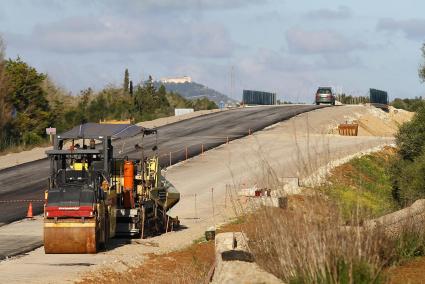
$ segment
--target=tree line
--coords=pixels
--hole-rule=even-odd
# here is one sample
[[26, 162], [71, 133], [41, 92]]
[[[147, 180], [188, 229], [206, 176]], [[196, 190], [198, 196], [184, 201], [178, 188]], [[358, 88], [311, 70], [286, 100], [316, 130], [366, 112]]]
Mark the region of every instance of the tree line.
[[6, 59], [4, 45], [0, 38], [0, 151], [15, 146], [24, 146], [39, 144], [47, 140], [45, 131], [46, 127], [56, 127], [58, 132], [69, 129], [76, 125], [87, 122], [97, 122], [107, 120], [130, 120], [134, 123], [172, 115], [174, 114], [174, 108], [192, 108], [196, 110], [211, 109], [217, 108], [216, 104], [206, 98], [194, 100], [189, 100], [176, 93], [166, 91], [164, 86], [155, 89], [151, 76], [134, 87], [128, 70], [126, 68], [122, 86], [108, 86], [97, 92], [90, 88], [82, 90], [75, 96], [55, 84], [48, 75], [38, 71], [20, 58], [12, 59]]

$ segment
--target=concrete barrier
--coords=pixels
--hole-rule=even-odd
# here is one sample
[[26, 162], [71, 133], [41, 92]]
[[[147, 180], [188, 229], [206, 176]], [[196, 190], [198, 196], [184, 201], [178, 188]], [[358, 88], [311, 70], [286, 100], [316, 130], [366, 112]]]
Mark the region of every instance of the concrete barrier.
[[253, 262], [253, 258], [248, 249], [246, 236], [242, 232], [221, 233], [216, 236], [215, 243], [215, 248], [216, 264], [212, 283], [279, 283], [279, 284], [283, 283], [280, 279], [260, 268], [257, 264]]
[[364, 225], [369, 228], [374, 228], [380, 226], [386, 231], [384, 232], [394, 235], [398, 235], [405, 226], [414, 226], [416, 225], [423, 226], [425, 219], [425, 199], [421, 199], [416, 201], [410, 206], [401, 210], [394, 212], [372, 220], [366, 221]]
[[288, 202], [288, 201], [287, 197], [279, 196], [281, 197], [272, 197], [265, 196], [255, 199], [251, 200], [256, 203], [256, 205], [264, 206], [268, 207], [283, 208], [287, 208]]

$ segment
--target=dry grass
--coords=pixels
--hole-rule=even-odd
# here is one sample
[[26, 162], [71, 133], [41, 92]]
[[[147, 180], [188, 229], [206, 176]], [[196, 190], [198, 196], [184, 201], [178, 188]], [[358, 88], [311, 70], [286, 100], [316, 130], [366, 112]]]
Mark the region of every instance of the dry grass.
[[388, 239], [382, 237], [377, 231], [371, 232], [360, 227], [340, 227], [341, 219], [338, 214], [339, 210], [324, 199], [317, 196], [292, 198], [289, 202], [298, 204], [288, 209], [264, 208], [258, 211], [246, 226], [245, 230], [249, 239], [249, 245], [256, 261], [261, 267], [288, 283], [373, 283], [380, 279], [382, 268], [386, 265], [392, 254], [391, 243]]
[[[214, 241], [204, 242], [197, 242], [186, 248], [181, 250], [159, 255], [151, 254], [147, 255], [148, 258], [141, 264], [130, 268], [123, 272], [118, 272], [112, 269], [104, 269], [87, 275], [78, 283], [85, 284], [112, 283], [145, 283], [166, 284], [173, 283], [177, 284], [184, 283], [207, 283], [208, 275], [215, 261], [215, 256]], [[224, 232], [241, 231], [241, 225], [239, 222], [226, 225], [218, 229], [218, 233]]]
[[214, 261], [214, 242], [205, 242], [192, 245], [186, 249], [165, 254], [159, 255], [151, 254], [147, 255], [148, 259], [138, 266], [132, 267], [123, 272], [118, 272], [112, 269], [104, 269], [85, 277], [80, 283], [88, 284], [103, 283], [155, 283], [160, 284], [177, 283], [204, 283], [209, 271]]
[[391, 268], [388, 271], [389, 276], [388, 283], [393, 284], [403, 284], [407, 283], [412, 284], [421, 284], [425, 283], [425, 258], [418, 258], [420, 259], [415, 259], [401, 266]]

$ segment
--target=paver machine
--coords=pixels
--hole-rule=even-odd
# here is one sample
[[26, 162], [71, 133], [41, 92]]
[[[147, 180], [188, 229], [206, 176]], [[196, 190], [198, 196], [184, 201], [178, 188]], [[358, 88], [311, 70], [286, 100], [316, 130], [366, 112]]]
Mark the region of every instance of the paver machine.
[[152, 154], [146, 157], [140, 142], [135, 145], [141, 156], [137, 159], [130, 159], [123, 153], [114, 153], [113, 140], [121, 141], [130, 137], [134, 141], [140, 137], [143, 146], [143, 137], [147, 135], [157, 135], [157, 130], [144, 128], [134, 125], [113, 125], [89, 123], [78, 126], [67, 132], [55, 137], [53, 149], [46, 152], [50, 160], [51, 169], [48, 188], [45, 195], [44, 224], [44, 247], [46, 253], [95, 253], [106, 246], [108, 239], [119, 235], [123, 236], [144, 237], [172, 229], [179, 225], [178, 218], [173, 218], [167, 215], [167, 211], [179, 201], [180, 194], [161, 174], [158, 158], [156, 144]]

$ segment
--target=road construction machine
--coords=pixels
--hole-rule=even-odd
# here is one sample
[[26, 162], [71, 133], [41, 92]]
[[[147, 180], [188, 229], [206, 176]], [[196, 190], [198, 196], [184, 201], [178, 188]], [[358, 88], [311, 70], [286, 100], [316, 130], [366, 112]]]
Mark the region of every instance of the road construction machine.
[[148, 129], [135, 125], [100, 124], [88, 123], [74, 128], [69, 131], [55, 137], [53, 149], [46, 152], [50, 160], [50, 172], [49, 185], [45, 195], [44, 222], [44, 248], [46, 253], [95, 253], [106, 247], [108, 240], [116, 236], [145, 237], [174, 229], [179, 225], [178, 218], [173, 218], [167, 215], [167, 211], [179, 201], [180, 194], [161, 174], [156, 145], [148, 157], [138, 142], [135, 146], [142, 149], [139, 159], [129, 159], [121, 153], [114, 153], [113, 141], [117, 141], [132, 137], [140, 137], [142, 145], [145, 135], [157, 135], [157, 129]]

